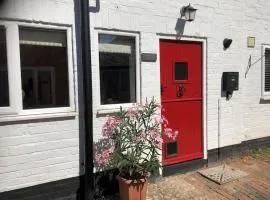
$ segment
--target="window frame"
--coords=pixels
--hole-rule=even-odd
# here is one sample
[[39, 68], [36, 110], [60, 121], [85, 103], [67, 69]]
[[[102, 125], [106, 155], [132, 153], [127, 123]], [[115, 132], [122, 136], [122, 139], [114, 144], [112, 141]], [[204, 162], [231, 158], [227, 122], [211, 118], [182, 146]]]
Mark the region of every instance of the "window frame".
[[[76, 109], [75, 108], [75, 81], [74, 72], [73, 49], [72, 26], [64, 25], [56, 25], [37, 23], [39, 24], [34, 23], [14, 21], [4, 21], [0, 20], [0, 26], [4, 26], [6, 28], [7, 46], [7, 62], [9, 89], [9, 99], [10, 107], [0, 107], [0, 121], [10, 121], [20, 119], [22, 118], [23, 120], [27, 119], [40, 118], [47, 118], [51, 116], [65, 116], [65, 114], [68, 116], [75, 116]], [[19, 29], [20, 27], [35, 28], [49, 30], [61, 30], [66, 32], [67, 42], [68, 75], [69, 93], [69, 106], [65, 107], [46, 108], [28, 109], [23, 109], [22, 94], [21, 63], [20, 52]]]
[[263, 44], [262, 47], [262, 66], [261, 81], [261, 99], [266, 100], [270, 100], [270, 91], [268, 92], [265, 91], [265, 51], [266, 49], [270, 49], [270, 44]]
[[[97, 78], [98, 83], [97, 86], [97, 91], [98, 113], [101, 114], [113, 112], [117, 111], [121, 108], [119, 107], [125, 108], [123, 109], [133, 107], [135, 103], [141, 103], [141, 79], [140, 58], [140, 49], [139, 45], [140, 37], [139, 33], [134, 33], [121, 31], [99, 30], [96, 31], [97, 43], [97, 54], [96, 52], [97, 60], [98, 71]], [[113, 104], [101, 104], [101, 96], [100, 77], [99, 48], [99, 43], [98, 39], [100, 34], [104, 34], [111, 35], [120, 36], [131, 37], [135, 39], [135, 61], [136, 59], [135, 65], [136, 75], [135, 79], [136, 83], [135, 90], [136, 88], [136, 102], [127, 103]]]
[[16, 73], [16, 60], [18, 60], [13, 58], [18, 56], [18, 51], [13, 47], [16, 47], [17, 37], [13, 38], [16, 34], [14, 23], [10, 22], [2, 21], [0, 21], [0, 26], [4, 27], [6, 31], [6, 41], [7, 61], [8, 80], [9, 98], [9, 106], [5, 107], [0, 107], [0, 117], [3, 116], [10, 114], [16, 114], [18, 109], [18, 103], [17, 99], [18, 95], [18, 86], [16, 86], [19, 76], [20, 73]]

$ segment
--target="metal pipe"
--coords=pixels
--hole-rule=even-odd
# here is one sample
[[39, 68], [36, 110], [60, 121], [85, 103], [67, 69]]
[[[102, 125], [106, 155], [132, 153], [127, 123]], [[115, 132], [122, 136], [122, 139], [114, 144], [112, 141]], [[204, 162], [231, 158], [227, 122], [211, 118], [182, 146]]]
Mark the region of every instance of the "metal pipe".
[[94, 184], [93, 163], [93, 114], [92, 109], [93, 111], [92, 104], [92, 81], [91, 58], [91, 48], [90, 31], [89, 0], [80, 0], [81, 24], [81, 53], [82, 53], [81, 57], [82, 61], [83, 80], [84, 108], [84, 125], [85, 137], [84, 146], [85, 156], [84, 160], [85, 160], [84, 164], [85, 168], [84, 179], [84, 189], [83, 187], [84, 195], [85, 200], [93, 199]]

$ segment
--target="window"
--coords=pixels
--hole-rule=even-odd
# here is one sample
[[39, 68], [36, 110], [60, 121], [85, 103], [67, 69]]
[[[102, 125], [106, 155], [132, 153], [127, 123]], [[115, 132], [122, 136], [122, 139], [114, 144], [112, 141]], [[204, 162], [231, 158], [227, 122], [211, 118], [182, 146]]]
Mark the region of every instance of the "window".
[[177, 141], [174, 141], [165, 143], [166, 145], [166, 158], [173, 157], [173, 156], [177, 156], [178, 152], [178, 145]]
[[64, 107], [69, 106], [68, 66], [66, 38], [66, 34], [65, 31], [55, 31], [20, 27], [19, 31], [20, 37], [21, 72], [22, 78], [22, 90], [23, 108], [26, 109], [42, 108], [57, 107]]
[[263, 98], [265, 98], [270, 99], [270, 45], [263, 45], [263, 56], [264, 54], [262, 61], [263, 62], [262, 67], [263, 65], [262, 74], [262, 94]]
[[57, 112], [60, 116], [73, 115], [68, 112], [75, 112], [73, 72], [72, 53], [72, 32], [70, 27], [61, 27], [53, 25], [31, 24], [31, 28], [28, 23], [14, 21], [10, 22], [1, 21], [0, 24], [0, 121], [23, 119], [27, 119], [31, 115], [30, 119], [38, 117], [39, 118], [44, 116], [43, 114], [58, 116]]
[[100, 86], [100, 91], [101, 105], [112, 104], [135, 103], [137, 98], [136, 91], [136, 52], [135, 43], [136, 39], [135, 37], [123, 36], [107, 34], [99, 34], [99, 52]]
[[175, 65], [175, 80], [188, 80], [188, 67], [187, 63], [183, 62], [176, 62]]
[[6, 31], [4, 27], [2, 26], [0, 26], [0, 107], [8, 107], [9, 105], [9, 90], [8, 77], [7, 58], [6, 38]]

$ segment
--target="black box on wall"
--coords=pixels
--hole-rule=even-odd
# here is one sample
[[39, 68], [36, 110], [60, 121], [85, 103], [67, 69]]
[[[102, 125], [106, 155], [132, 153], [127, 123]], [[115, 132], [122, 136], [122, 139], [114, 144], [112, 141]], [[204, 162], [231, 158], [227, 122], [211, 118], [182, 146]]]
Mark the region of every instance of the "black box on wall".
[[223, 72], [223, 76], [222, 77], [223, 81], [222, 85], [223, 91], [231, 92], [239, 89], [239, 72]]

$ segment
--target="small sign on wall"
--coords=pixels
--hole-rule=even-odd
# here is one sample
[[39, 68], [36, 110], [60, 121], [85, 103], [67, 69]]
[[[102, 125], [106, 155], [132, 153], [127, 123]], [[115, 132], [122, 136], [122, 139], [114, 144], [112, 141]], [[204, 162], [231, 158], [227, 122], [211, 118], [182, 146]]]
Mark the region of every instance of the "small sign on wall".
[[141, 56], [141, 60], [144, 62], [156, 62], [157, 58], [157, 54], [155, 53], [142, 53]]
[[254, 48], [255, 46], [255, 37], [248, 36], [247, 39], [247, 47], [250, 48]]

